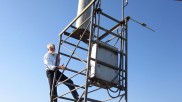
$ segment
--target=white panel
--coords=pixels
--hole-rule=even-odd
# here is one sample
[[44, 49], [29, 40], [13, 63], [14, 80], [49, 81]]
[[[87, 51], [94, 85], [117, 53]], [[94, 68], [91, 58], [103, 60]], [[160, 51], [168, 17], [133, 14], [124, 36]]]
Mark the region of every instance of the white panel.
[[[95, 75], [95, 65], [96, 65], [95, 61], [91, 60], [90, 62], [91, 66], [91, 70], [90, 77], [94, 77]], [[92, 48], [91, 57], [92, 58], [96, 59], [96, 44], [94, 44]]]
[[[101, 42], [100, 43], [102, 44], [98, 44], [98, 46], [97, 48], [97, 44], [94, 44], [92, 48], [91, 57], [98, 60], [103, 62], [112, 66], [118, 67], [118, 57], [117, 48], [114, 47]], [[115, 79], [113, 83], [117, 84], [118, 82], [118, 70], [116, 70], [105, 65], [103, 65], [100, 63], [94, 62], [96, 61], [91, 60], [91, 70], [90, 77], [92, 77], [103, 80], [109, 82], [113, 81], [113, 79]]]
[[111, 66], [116, 66], [117, 67], [118, 62], [117, 58], [118, 60], [117, 55], [117, 53], [115, 52], [102, 47], [103, 46], [99, 46], [98, 48], [97, 59], [108, 64], [113, 65]]
[[118, 84], [118, 71], [105, 66], [100, 64], [97, 64], [95, 68], [96, 70], [96, 72], [95, 77], [102, 80], [109, 82], [111, 82], [117, 84]]

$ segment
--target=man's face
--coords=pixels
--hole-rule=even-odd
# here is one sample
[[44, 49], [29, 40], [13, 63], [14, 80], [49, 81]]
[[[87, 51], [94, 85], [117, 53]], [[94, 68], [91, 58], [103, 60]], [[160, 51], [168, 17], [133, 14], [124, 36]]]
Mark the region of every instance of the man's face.
[[50, 53], [54, 53], [55, 51], [55, 47], [50, 47], [49, 50]]

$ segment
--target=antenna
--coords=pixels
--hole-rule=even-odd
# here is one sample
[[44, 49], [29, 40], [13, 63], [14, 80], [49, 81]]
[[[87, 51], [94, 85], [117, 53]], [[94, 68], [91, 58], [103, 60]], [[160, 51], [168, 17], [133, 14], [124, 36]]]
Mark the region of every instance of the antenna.
[[127, 5], [128, 4], [128, 0], [126, 0]]
[[148, 29], [154, 32], [156, 31], [152, 29], [153, 28], [148, 27], [146, 23], [142, 23], [132, 18], [130, 18], [131, 20], [135, 22]]

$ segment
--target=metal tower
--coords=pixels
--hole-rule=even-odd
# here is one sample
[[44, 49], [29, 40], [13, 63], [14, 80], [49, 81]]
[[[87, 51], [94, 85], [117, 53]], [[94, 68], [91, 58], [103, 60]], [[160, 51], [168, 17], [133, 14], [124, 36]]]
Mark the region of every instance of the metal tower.
[[[127, 1], [122, 0], [122, 20], [119, 20], [109, 15], [101, 9], [101, 4], [102, 4], [101, 0], [91, 0], [77, 16], [63, 31], [59, 34], [60, 38], [58, 53], [62, 55], [62, 59], [66, 60], [66, 64], [67, 70], [65, 70], [61, 73], [67, 73], [72, 76], [68, 79], [72, 79], [77, 78], [76, 82], [74, 79], [74, 86], [76, 86], [76, 90], [80, 93], [80, 100], [82, 97], [84, 102], [103, 102], [110, 101], [114, 100], [114, 102], [128, 102], [128, 95], [127, 97], [128, 91], [128, 22], [130, 17], [124, 17], [124, 9], [127, 4]], [[75, 100], [69, 97], [70, 91], [63, 93], [56, 98], [59, 98], [60, 100], [75, 101]], [[54, 81], [53, 86], [56, 87], [60, 87], [63, 83], [67, 85], [66, 80], [62, 82], [58, 82]], [[79, 24], [75, 24], [81, 19], [82, 20]], [[90, 15], [85, 16], [86, 12], [88, 14], [90, 11]], [[55, 98], [51, 98], [51, 102], [55, 99]]]

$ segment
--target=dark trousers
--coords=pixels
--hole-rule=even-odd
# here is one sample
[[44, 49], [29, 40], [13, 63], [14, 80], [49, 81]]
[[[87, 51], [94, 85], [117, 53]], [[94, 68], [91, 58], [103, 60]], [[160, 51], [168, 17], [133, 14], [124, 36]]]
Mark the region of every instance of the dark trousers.
[[[51, 93], [53, 81], [54, 75], [54, 71], [48, 70], [46, 72], [49, 83], [50, 89], [50, 95], [51, 97]], [[61, 75], [61, 77], [59, 81], [63, 81], [69, 78], [63, 74], [58, 70], [56, 74], [56, 82], [58, 80]], [[72, 80], [70, 79], [66, 81], [67, 84], [64, 84], [71, 90], [75, 89], [76, 88], [72, 85], [74, 84]], [[76, 99], [78, 98], [78, 94], [76, 90], [74, 91], [71, 92], [71, 93], [75, 100]], [[52, 95], [55, 96], [57, 96], [57, 87], [54, 87]], [[56, 102], [57, 102], [57, 98], [56, 100], [53, 101]], [[70, 84], [71, 85], [67, 85], [69, 84]]]

